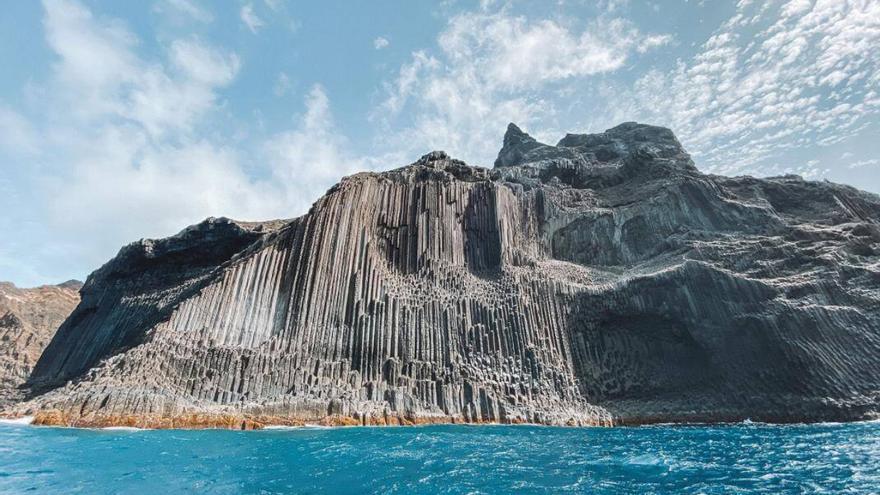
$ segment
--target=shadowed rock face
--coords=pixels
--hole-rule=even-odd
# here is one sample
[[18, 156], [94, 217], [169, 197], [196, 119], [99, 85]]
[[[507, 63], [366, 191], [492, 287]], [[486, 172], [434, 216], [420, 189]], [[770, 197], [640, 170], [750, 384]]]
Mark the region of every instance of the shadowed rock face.
[[376, 423], [470, 421], [594, 424], [755, 419], [792, 421], [865, 418], [877, 414], [880, 384], [880, 197], [845, 186], [805, 181], [792, 176], [765, 179], [717, 177], [700, 173], [670, 130], [628, 122], [598, 135], [567, 135], [555, 147], [539, 143], [511, 123], [494, 169], [475, 168], [435, 151], [407, 167], [383, 173], [362, 173], [342, 179], [301, 218], [259, 224], [210, 219], [167, 240], [135, 242], [87, 279], [79, 305], [42, 356], [31, 379], [33, 397], [17, 407], [44, 413], [44, 423], [186, 425], [189, 417], [241, 418], [249, 421], [290, 423], [313, 421]]
[[21, 290], [10, 283], [0, 282], [0, 405], [16, 400], [22, 394], [17, 388], [25, 383], [33, 367], [58, 328], [80, 301], [78, 292], [82, 285], [79, 281], [69, 281], [62, 284]]

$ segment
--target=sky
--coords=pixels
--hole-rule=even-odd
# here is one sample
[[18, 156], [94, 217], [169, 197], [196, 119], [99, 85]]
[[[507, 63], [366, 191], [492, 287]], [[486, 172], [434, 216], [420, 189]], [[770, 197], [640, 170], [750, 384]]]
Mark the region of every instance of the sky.
[[0, 278], [27, 287], [84, 278], [132, 240], [168, 236], [211, 215], [256, 220], [297, 217], [343, 176], [360, 171], [398, 168], [433, 150], [443, 150], [473, 165], [492, 167], [508, 122], [514, 122], [540, 140], [553, 144], [566, 133], [600, 132], [627, 120], [671, 127], [702, 171], [720, 174], [766, 176], [794, 173], [812, 180], [833, 180], [880, 194], [880, 0], [598, 1], [428, 1], [160, 0], [121, 2], [106, 0], [5, 1], [0, 19]]

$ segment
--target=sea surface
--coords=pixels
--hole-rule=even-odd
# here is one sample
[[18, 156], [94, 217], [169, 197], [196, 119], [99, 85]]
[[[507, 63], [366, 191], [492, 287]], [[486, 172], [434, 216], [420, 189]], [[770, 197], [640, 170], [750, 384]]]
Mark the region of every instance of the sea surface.
[[526, 426], [434, 426], [399, 428], [324, 428], [312, 427], [245, 432], [229, 431], [188, 431], [92, 430], [0, 424], [0, 493], [140, 493], [165, 495], [179, 493], [425, 493], [688, 493], [722, 494], [737, 493], [880, 493], [880, 422], [779, 426], [755, 424], [719, 426], [659, 426], [628, 428], [565, 428]]

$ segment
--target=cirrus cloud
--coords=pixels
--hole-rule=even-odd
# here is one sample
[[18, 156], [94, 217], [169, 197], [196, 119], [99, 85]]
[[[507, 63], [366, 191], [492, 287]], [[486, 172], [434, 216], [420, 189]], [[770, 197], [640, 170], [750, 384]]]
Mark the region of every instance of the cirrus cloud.
[[760, 175], [794, 171], [815, 176], [815, 167], [805, 160], [801, 167], [781, 167], [775, 164], [802, 150], [833, 146], [861, 133], [880, 112], [880, 30], [880, 3], [875, 1], [792, 0], [766, 3], [740, 2], [735, 15], [716, 30], [692, 59], [679, 61], [671, 71], [650, 70], [630, 88], [612, 87], [617, 99], [606, 111], [620, 119], [638, 119], [661, 123], [673, 128], [704, 169], [727, 174], [748, 173]]
[[548, 97], [546, 89], [564, 82], [610, 73], [621, 69], [633, 55], [645, 52], [670, 42], [669, 35], [642, 33], [627, 20], [605, 15], [579, 26], [571, 26], [549, 19], [532, 20], [524, 16], [511, 15], [503, 8], [495, 13], [484, 10], [460, 14], [451, 18], [437, 39], [439, 51], [435, 54], [422, 49], [411, 54], [411, 60], [400, 68], [395, 79], [385, 84], [385, 98], [372, 119], [388, 129], [394, 129], [395, 137], [387, 138], [392, 132], [383, 132], [379, 138], [379, 146], [406, 151], [414, 155], [428, 149], [444, 149], [475, 164], [485, 165], [492, 162], [506, 124], [513, 121], [525, 124], [553, 121], [556, 98]]

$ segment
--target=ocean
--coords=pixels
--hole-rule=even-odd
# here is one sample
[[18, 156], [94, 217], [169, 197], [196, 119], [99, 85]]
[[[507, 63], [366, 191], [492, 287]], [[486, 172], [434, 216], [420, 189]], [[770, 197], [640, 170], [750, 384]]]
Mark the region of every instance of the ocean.
[[311, 427], [246, 432], [214, 430], [93, 430], [0, 424], [0, 493], [69, 494], [139, 493], [164, 495], [180, 493], [236, 494], [241, 493], [416, 493], [589, 493], [593, 494], [646, 493], [728, 494], [733, 493], [880, 493], [880, 422], [841, 424], [795, 425], [658, 426], [623, 428], [573, 428], [526, 426], [458, 426], [321, 428]]

